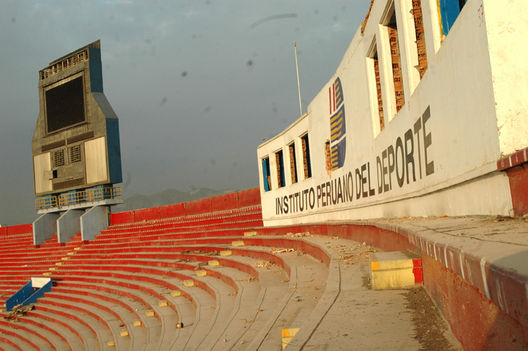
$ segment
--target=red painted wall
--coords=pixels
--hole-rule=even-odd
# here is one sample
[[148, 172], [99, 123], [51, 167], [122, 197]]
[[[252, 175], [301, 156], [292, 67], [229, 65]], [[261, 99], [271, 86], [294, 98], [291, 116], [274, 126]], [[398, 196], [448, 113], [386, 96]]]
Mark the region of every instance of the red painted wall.
[[424, 283], [425, 287], [442, 311], [447, 320], [451, 324], [454, 335], [461, 343], [465, 350], [525, 350], [528, 342], [528, 334], [518, 322], [502, 311], [475, 287], [471, 285], [461, 277], [445, 267], [431, 257], [422, 252], [422, 261], [424, 272]]
[[19, 225], [4, 227], [0, 227], [0, 236], [5, 237], [11, 235], [21, 234], [32, 233], [32, 224], [22, 224], [24, 225]]
[[150, 208], [111, 214], [110, 219], [111, 225], [154, 220], [198, 214], [235, 209], [249, 206], [260, 205], [260, 191], [258, 187], [246, 190], [219, 196], [166, 206]]
[[522, 216], [528, 213], [528, 164], [523, 164], [523, 165], [508, 169], [506, 172], [508, 176], [510, 185], [510, 189], [512, 198], [512, 203], [514, 211], [514, 216]]

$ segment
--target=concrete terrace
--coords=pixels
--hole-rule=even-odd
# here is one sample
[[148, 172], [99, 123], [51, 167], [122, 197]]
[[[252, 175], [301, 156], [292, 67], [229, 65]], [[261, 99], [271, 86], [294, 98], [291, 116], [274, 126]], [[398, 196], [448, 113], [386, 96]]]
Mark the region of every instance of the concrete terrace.
[[[7, 228], [2, 234], [1, 294], [3, 302], [33, 276], [51, 276], [55, 286], [29, 310], [13, 319], [5, 318], [0, 322], [0, 347], [5, 350], [246, 350], [281, 350], [281, 331], [287, 328], [301, 328], [286, 349], [348, 349], [352, 343], [363, 349], [382, 349], [390, 345], [402, 349], [423, 349], [427, 344], [449, 349], [460, 349], [459, 344], [423, 289], [374, 291], [369, 288], [369, 255], [378, 249], [363, 241], [353, 241], [337, 232], [318, 235], [314, 232], [263, 228], [259, 205], [243, 199], [249, 197], [258, 198], [258, 192], [250, 190], [229, 198], [206, 199], [198, 202], [112, 215], [113, 224], [93, 241], [83, 243], [78, 236], [65, 245], [56, 244], [56, 237], [38, 247], [32, 246], [30, 226]], [[436, 332], [433, 337], [420, 331], [419, 318], [420, 310]], [[224, 211], [210, 207], [223, 201]], [[180, 215], [170, 214], [163, 211], [180, 211]]]
[[[276, 350], [281, 348], [282, 329], [300, 328], [288, 345], [287, 350], [348, 350], [352, 344], [359, 349], [437, 349], [515, 349], [526, 347], [526, 264], [528, 223], [522, 219], [476, 217], [466, 218], [417, 218], [263, 228], [256, 188], [244, 192], [188, 203], [112, 215], [112, 225], [93, 241], [82, 242], [78, 236], [62, 246], [53, 238], [38, 247], [32, 245], [31, 226], [2, 228], [0, 291], [3, 302], [33, 276], [51, 276], [55, 286], [29, 310], [13, 319], [3, 318], [0, 322], [0, 347], [5, 350], [258, 350]], [[422, 257], [424, 285], [410, 290], [372, 290], [369, 286], [370, 254], [380, 250], [393, 251], [410, 250]]]

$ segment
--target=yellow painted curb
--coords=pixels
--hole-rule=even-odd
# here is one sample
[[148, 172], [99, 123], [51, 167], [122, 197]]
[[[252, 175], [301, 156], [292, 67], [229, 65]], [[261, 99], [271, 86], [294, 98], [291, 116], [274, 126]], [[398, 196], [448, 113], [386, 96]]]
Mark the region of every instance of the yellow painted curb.
[[373, 271], [378, 270], [389, 270], [394, 269], [413, 268], [413, 260], [411, 259], [403, 259], [399, 260], [379, 261], [375, 261], [371, 262], [371, 268]]
[[282, 349], [285, 349], [286, 347], [291, 341], [298, 332], [301, 329], [299, 328], [288, 328], [286, 329], [282, 329]]
[[193, 287], [194, 285], [194, 281], [192, 280], [186, 280], [182, 283], [184, 283], [184, 286], [189, 287]]
[[219, 266], [220, 264], [218, 260], [210, 260], [209, 262], [208, 260], [208, 265], [211, 266]]
[[204, 270], [199, 270], [195, 271], [195, 272], [198, 277], [203, 277], [207, 275], [207, 272]]
[[238, 241], [233, 241], [231, 245], [237, 247], [244, 246], [244, 242], [240, 240]]
[[255, 231], [252, 231], [248, 232], [244, 232], [244, 236], [247, 237], [256, 236], [257, 234], [257, 232]]
[[220, 251], [220, 256], [228, 256], [232, 255], [232, 251], [230, 250], [223, 250], [225, 251]]

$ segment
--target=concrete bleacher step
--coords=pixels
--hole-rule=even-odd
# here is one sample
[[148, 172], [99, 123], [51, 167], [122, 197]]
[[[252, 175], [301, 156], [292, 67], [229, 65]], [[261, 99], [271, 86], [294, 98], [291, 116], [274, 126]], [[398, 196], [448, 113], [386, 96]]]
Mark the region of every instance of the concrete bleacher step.
[[207, 329], [214, 317], [216, 310], [216, 298], [207, 293], [203, 290], [194, 286], [190, 287], [182, 287], [182, 290], [185, 291], [193, 296], [196, 302], [195, 316], [192, 323], [186, 323], [183, 320], [185, 332], [179, 338], [171, 341], [166, 345], [168, 350], [185, 350], [189, 343], [196, 343], [201, 337], [199, 333], [207, 330]]
[[[4, 350], [16, 349], [17, 350], [33, 350], [40, 351], [40, 346], [36, 344], [27, 338], [17, 333], [17, 332], [6, 329], [0, 327], [0, 337], [1, 335], [0, 343], [0, 347]], [[11, 348], [1, 344], [2, 340], [5, 344], [7, 342]]]
[[[122, 338], [122, 332], [128, 332], [130, 340], [128, 349], [133, 350], [141, 350], [145, 348], [146, 344], [146, 331], [144, 325], [145, 321], [135, 310], [120, 300], [116, 300], [110, 296], [106, 296], [101, 293], [93, 293], [88, 291], [82, 290], [59, 288], [54, 288], [54, 293], [47, 293], [46, 297], [53, 297], [60, 301], [73, 299], [86, 308], [92, 307], [92, 311], [108, 322], [112, 328], [114, 336], [118, 335]], [[119, 340], [118, 345], [121, 350], [125, 343]], [[128, 308], [123, 307], [128, 306]]]
[[161, 226], [169, 224], [183, 225], [191, 223], [198, 225], [202, 224], [205, 221], [220, 221], [232, 218], [239, 218], [243, 216], [250, 216], [255, 215], [259, 218], [261, 218], [261, 206], [250, 206], [231, 210], [223, 210], [191, 215], [184, 215], [177, 217], [167, 217], [158, 219], [144, 220], [139, 220], [132, 222], [113, 224], [108, 228], [115, 228], [115, 229], [132, 227], [155, 226]]
[[[14, 335], [21, 340], [27, 344], [33, 344], [33, 345], [37, 346], [37, 350], [49, 350], [53, 349], [52, 345], [49, 340], [32, 329], [26, 327], [21, 325], [8, 322], [4, 321], [0, 321], [0, 333], [5, 334], [9, 334]], [[33, 347], [32, 345], [28, 347]]]
[[[29, 318], [37, 317], [42, 319], [60, 333], [64, 335], [74, 335], [72, 341], [81, 341], [71, 345], [74, 349], [81, 348], [85, 350], [103, 350], [101, 340], [109, 338], [109, 332], [103, 328], [97, 325], [98, 321], [77, 311], [73, 311], [67, 308], [47, 305], [46, 302], [37, 304], [35, 310]], [[53, 323], [52, 319], [58, 321]]]
[[73, 350], [73, 345], [79, 342], [77, 336], [69, 333], [62, 333], [58, 331], [47, 323], [40, 320], [36, 318], [22, 317], [17, 319], [20, 323], [20, 324], [25, 326], [34, 330], [39, 334], [44, 336], [53, 345], [53, 349], [62, 350]]
[[[137, 290], [143, 290], [146, 292], [145, 299], [150, 302], [150, 306], [160, 320], [159, 334], [158, 329], [150, 330], [148, 344], [152, 344], [152, 341], [161, 342], [163, 341], [167, 326], [175, 326], [178, 322], [179, 318], [177, 310], [172, 303], [163, 305], [159, 303], [169, 300], [171, 290], [176, 290], [176, 287], [170, 279], [157, 280], [157, 278], [142, 274], [134, 273], [116, 273], [112, 271], [81, 271], [70, 270], [59, 272], [61, 278], [70, 281], [74, 280], [89, 281], [97, 281], [109, 285], [118, 285], [120, 289], [131, 285], [130, 281], [133, 281], [133, 288]], [[156, 287], [157, 283], [162, 285]], [[154, 293], [155, 289], [159, 292]]]
[[11, 336], [13, 335], [8, 335], [0, 334], [0, 347], [2, 350], [9, 351], [11, 350], [24, 351], [19, 345], [19, 340], [17, 340], [16, 337]]
[[[24, 338], [30, 337], [38, 347], [25, 343], [30, 349], [52, 350], [101, 349], [137, 350], [182, 349], [220, 349], [239, 338], [259, 312], [251, 307], [255, 300], [268, 301], [263, 291], [275, 284], [284, 291], [285, 271], [275, 266], [273, 273], [265, 272], [265, 268], [253, 268], [250, 264], [257, 263], [259, 259], [234, 255], [228, 258], [219, 256], [219, 249], [229, 248], [232, 240], [216, 242], [203, 250], [199, 247], [206, 244], [213, 238], [242, 237], [243, 233], [262, 226], [260, 206], [250, 206], [232, 210], [224, 210], [153, 221], [145, 221], [111, 226], [89, 243], [82, 242], [78, 234], [67, 243], [58, 244], [56, 234], [38, 247], [32, 246], [32, 233], [10, 236], [0, 248], [5, 264], [0, 270], [0, 296], [7, 296], [32, 275], [48, 274], [55, 280], [57, 291], [50, 293], [32, 313], [22, 318], [21, 327], [30, 326], [27, 330], [4, 327], [15, 332], [7, 336], [24, 343]], [[81, 338], [69, 329], [62, 332], [68, 323], [76, 328]], [[188, 276], [195, 286], [186, 286], [183, 276]], [[221, 264], [209, 266], [208, 261], [224, 262], [226, 266]], [[125, 329], [129, 335], [121, 339], [119, 334]], [[105, 344], [107, 339], [114, 339], [115, 345]], [[96, 333], [91, 333], [85, 326], [90, 325]], [[202, 239], [192, 243], [183, 239]], [[45, 325], [53, 324], [60, 332]], [[175, 253], [180, 253], [180, 258], [170, 257]], [[115, 265], [108, 271], [104, 265]], [[175, 328], [182, 321], [184, 328]], [[181, 247], [188, 244], [195, 247]]]
[[[143, 339], [146, 345], [150, 344], [153, 341], [159, 340], [163, 320], [163, 316], [159, 310], [157, 304], [159, 300], [138, 289], [129, 288], [122, 285], [113, 286], [112, 281], [100, 281], [95, 283], [83, 281], [76, 281], [73, 277], [66, 282], [58, 283], [59, 288], [63, 286], [69, 289], [71, 288], [95, 291], [98, 294], [106, 295], [113, 298], [118, 298], [124, 303], [128, 304], [140, 316], [141, 326], [138, 328], [144, 328], [144, 337]], [[133, 324], [138, 320], [135, 315], [129, 322]], [[136, 348], [142, 349], [142, 344], [138, 340]], [[128, 329], [135, 332], [138, 327]], [[147, 312], [155, 312], [152, 316]]]
[[133, 226], [121, 228], [112, 228], [111, 226], [107, 229], [101, 232], [100, 238], [107, 238], [118, 239], [139, 236], [145, 234], [153, 234], [157, 233], [161, 234], [166, 233], [175, 233], [191, 231], [198, 229], [209, 231], [220, 229], [229, 229], [239, 227], [260, 227], [262, 223], [261, 219], [256, 215], [242, 218], [237, 218], [220, 222], [218, 221], [210, 221], [206, 223], [173, 223], [150, 225]]
[[[196, 349], [209, 335], [215, 328], [215, 324], [220, 321], [225, 320], [233, 308], [236, 292], [232, 286], [221, 280], [209, 275], [192, 277], [194, 284], [204, 284], [214, 293], [209, 303], [201, 300], [196, 300], [197, 304], [197, 312], [196, 323], [193, 327], [193, 331], [187, 340], [184, 345], [184, 349]], [[195, 289], [192, 287], [188, 287], [189, 291]]]
[[238, 286], [238, 291], [233, 302], [233, 306], [229, 314], [226, 318], [217, 320], [214, 327], [214, 332], [210, 332], [204, 340], [199, 344], [199, 349], [204, 350], [220, 349], [232, 340], [237, 338], [240, 331], [244, 329], [249, 321], [254, 317], [254, 311], [251, 307], [255, 302], [260, 292], [261, 288], [259, 282], [247, 274], [239, 271], [233, 268], [224, 267], [218, 269], [224, 271], [224, 273], [234, 278]]
[[87, 305], [78, 301], [66, 300], [59, 295], [55, 297], [50, 297], [47, 293], [45, 298], [39, 301], [39, 305], [45, 306], [50, 304], [55, 308], [66, 312], [71, 311], [75, 314], [77, 318], [81, 319], [91, 327], [97, 333], [97, 337], [102, 347], [102, 343], [113, 340], [119, 349], [128, 349], [130, 342], [129, 338], [120, 336], [121, 332], [125, 332], [128, 336], [128, 330], [125, 326], [121, 327], [122, 322], [113, 315], [95, 308], [93, 304]]
[[213, 270], [219, 272], [234, 279], [236, 291], [232, 286], [220, 290], [221, 283], [214, 286], [218, 292], [217, 302], [217, 312], [215, 320], [210, 326], [208, 332], [196, 347], [198, 349], [211, 349], [220, 339], [224, 339], [226, 329], [231, 328], [231, 323], [237, 314], [241, 318], [245, 318], [240, 309], [241, 302], [253, 298], [252, 290], [259, 290], [258, 283], [254, 281], [252, 277], [246, 273], [240, 271], [233, 268], [225, 267], [217, 267]]

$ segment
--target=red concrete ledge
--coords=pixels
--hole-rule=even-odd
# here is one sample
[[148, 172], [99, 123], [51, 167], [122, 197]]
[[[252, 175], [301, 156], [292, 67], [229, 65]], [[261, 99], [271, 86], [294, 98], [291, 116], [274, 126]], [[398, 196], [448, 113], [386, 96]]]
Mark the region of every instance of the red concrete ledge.
[[499, 171], [503, 171], [508, 169], [528, 162], [528, 148], [525, 148], [514, 153], [501, 158], [497, 161], [497, 168]]
[[528, 148], [516, 152], [502, 158], [497, 161], [497, 169], [500, 171], [504, 171], [507, 175], [509, 180], [513, 211], [515, 216], [519, 217], [528, 214]]

